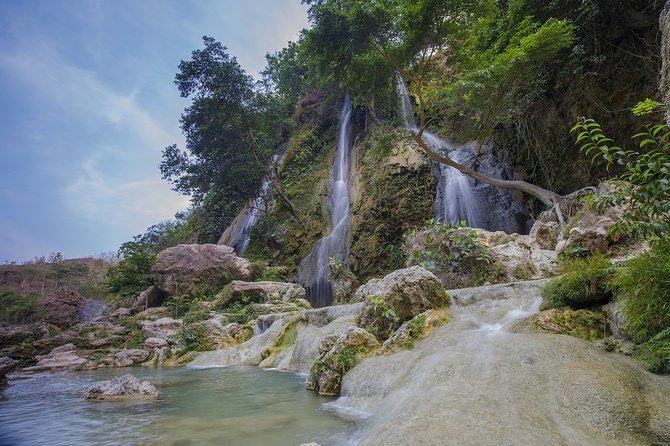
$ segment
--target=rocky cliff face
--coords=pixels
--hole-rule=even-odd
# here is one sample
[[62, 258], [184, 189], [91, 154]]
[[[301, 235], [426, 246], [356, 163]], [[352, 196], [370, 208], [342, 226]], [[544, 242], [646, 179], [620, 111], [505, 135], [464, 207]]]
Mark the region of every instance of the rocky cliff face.
[[[659, 25], [661, 33], [661, 70], [659, 76], [659, 92], [661, 99], [665, 104], [670, 103], [670, 1], [667, 1], [659, 19]], [[670, 127], [670, 110], [665, 114], [666, 122]]]

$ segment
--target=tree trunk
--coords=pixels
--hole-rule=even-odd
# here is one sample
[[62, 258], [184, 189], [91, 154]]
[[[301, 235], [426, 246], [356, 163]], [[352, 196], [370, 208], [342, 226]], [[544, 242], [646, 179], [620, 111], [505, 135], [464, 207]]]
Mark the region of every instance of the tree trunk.
[[414, 137], [419, 146], [426, 155], [434, 161], [454, 168], [460, 172], [478, 181], [500, 188], [512, 190], [517, 190], [531, 195], [539, 199], [543, 203], [548, 206], [554, 208], [561, 227], [565, 224], [561, 209], [561, 205], [565, 203], [565, 198], [554, 192], [524, 181], [516, 180], [506, 180], [493, 178], [455, 161], [448, 157], [435, 152], [426, 144], [422, 137], [425, 126], [421, 126]]

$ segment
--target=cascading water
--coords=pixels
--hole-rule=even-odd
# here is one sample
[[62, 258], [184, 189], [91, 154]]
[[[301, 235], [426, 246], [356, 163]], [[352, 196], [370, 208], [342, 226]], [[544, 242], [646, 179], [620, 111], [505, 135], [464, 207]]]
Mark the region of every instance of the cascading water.
[[[440, 163], [434, 163], [433, 166], [437, 180], [437, 187], [434, 208], [435, 217], [446, 223], [454, 223], [465, 220], [470, 227], [477, 227], [489, 230], [503, 230], [509, 233], [525, 231], [527, 213], [520, 204], [513, 201], [509, 192], [486, 185], [476, 183], [473, 179], [451, 167]], [[447, 154], [453, 160], [460, 164], [469, 165], [474, 160], [473, 145], [456, 146], [425, 129], [422, 138], [434, 152]], [[404, 128], [414, 132], [418, 131], [408, 90], [402, 77], [397, 76], [397, 89], [400, 99], [400, 112]], [[496, 169], [496, 164], [504, 170], [507, 166], [500, 166], [496, 160], [487, 159], [481, 164], [482, 170], [487, 170], [486, 174], [493, 176], [500, 176], [500, 169]]]
[[[253, 199], [249, 203], [240, 213], [224, 232], [218, 243], [232, 247], [238, 256], [242, 255], [250, 240], [250, 231], [257, 221], [261, 211], [265, 208], [266, 200], [271, 184], [270, 180], [267, 178], [263, 180], [259, 194]], [[279, 155], [273, 156], [273, 162], [277, 162]]]
[[328, 202], [331, 218], [331, 233], [318, 241], [308, 256], [302, 260], [298, 269], [297, 281], [305, 286], [311, 303], [315, 308], [332, 304], [332, 288], [329, 278], [330, 271], [329, 266], [330, 257], [335, 257], [338, 261], [343, 262], [347, 260], [347, 234], [350, 211], [349, 191], [352, 105], [348, 94], [346, 94], [340, 111], [337, 141], [337, 149], [331, 173], [331, 180], [330, 197]]

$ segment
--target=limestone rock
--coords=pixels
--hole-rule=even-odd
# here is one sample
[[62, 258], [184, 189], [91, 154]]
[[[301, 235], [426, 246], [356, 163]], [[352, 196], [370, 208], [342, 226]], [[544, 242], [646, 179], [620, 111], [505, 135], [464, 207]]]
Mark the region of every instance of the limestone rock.
[[365, 300], [360, 317], [360, 325], [379, 337], [386, 338], [404, 322], [429, 309], [444, 307], [449, 304], [448, 297], [440, 282], [434, 274], [420, 267], [416, 266], [395, 271], [381, 279], [372, 279], [358, 289], [355, 294], [356, 299]]
[[381, 353], [390, 353], [406, 349], [412, 348], [414, 343], [425, 337], [434, 329], [448, 322], [450, 317], [448, 309], [443, 309], [429, 310], [416, 316], [411, 320], [403, 323], [394, 334], [385, 341], [382, 346]]
[[253, 302], [284, 301], [286, 302], [306, 298], [306, 293], [303, 287], [297, 284], [290, 283], [263, 281], [259, 282], [248, 282], [235, 280], [230, 283], [230, 289], [225, 293], [220, 293], [217, 297], [221, 304], [225, 306], [237, 302]]
[[134, 399], [158, 399], [159, 393], [156, 388], [148, 380], [141, 380], [131, 374], [127, 374], [122, 376], [114, 378], [110, 380], [97, 383], [86, 391], [82, 398], [88, 399], [105, 400]]
[[531, 280], [548, 277], [555, 275], [557, 266], [557, 256], [554, 251], [542, 249], [536, 249], [529, 243], [525, 243], [521, 236], [517, 239], [503, 244], [490, 247], [490, 254], [494, 261], [503, 266], [504, 276], [504, 282], [523, 280]]
[[87, 359], [83, 358], [78, 354], [77, 347], [73, 344], [68, 344], [55, 348], [47, 355], [40, 355], [36, 357], [38, 361], [36, 365], [31, 367], [25, 368], [24, 371], [44, 371], [67, 370], [88, 370], [98, 368], [95, 363]]
[[146, 320], [138, 321], [145, 338], [159, 338], [169, 340], [169, 338], [177, 334], [184, 323], [180, 320], [176, 320], [169, 317], [165, 317], [152, 321]]
[[17, 368], [19, 361], [13, 359], [8, 357], [0, 357], [0, 388], [6, 385], [6, 376]]
[[131, 316], [133, 311], [129, 308], [122, 307], [114, 311], [110, 316], [111, 319], [120, 319]]
[[308, 389], [317, 391], [320, 395], [337, 395], [340, 391], [340, 385], [343, 375], [356, 364], [359, 355], [379, 347], [379, 343], [375, 337], [364, 329], [357, 327], [350, 327], [340, 334], [327, 336], [323, 338], [319, 347], [319, 358], [313, 365], [306, 383]]
[[125, 349], [102, 358], [100, 361], [100, 366], [113, 367], [127, 367], [140, 364], [147, 360], [150, 354], [149, 351], [142, 349]]
[[152, 272], [158, 280], [158, 287], [173, 296], [185, 294], [194, 297], [216, 292], [233, 280], [247, 280], [251, 277], [252, 269], [250, 262], [235, 255], [233, 248], [224, 245], [206, 244], [201, 245], [193, 244], [181, 244], [165, 250], [158, 254], [156, 263], [152, 269]]
[[[610, 246], [619, 241], [620, 234], [610, 234], [609, 230], [621, 217], [624, 209], [620, 206], [611, 207], [604, 210], [603, 215], [597, 214], [588, 206], [583, 206], [567, 223], [560, 233], [555, 250], [559, 254], [571, 249], [578, 249], [587, 251], [588, 253], [607, 252]], [[605, 193], [612, 190], [613, 186], [603, 182], [598, 188], [598, 193]]]
[[210, 345], [212, 349], [219, 349], [224, 347], [241, 343], [246, 341], [252, 336], [252, 329], [248, 326], [235, 323], [228, 323], [225, 317], [220, 316], [208, 319], [203, 321], [191, 324], [191, 331], [196, 332], [202, 337], [206, 344]]
[[137, 313], [145, 310], [149, 308], [160, 307], [164, 302], [167, 296], [165, 292], [154, 286], [152, 286], [147, 289], [141, 292], [137, 298], [136, 298], [131, 307], [131, 311]]
[[168, 344], [167, 340], [162, 338], [154, 337], [150, 337], [144, 340], [144, 346], [149, 349], [159, 348], [166, 347]]
[[555, 250], [560, 232], [560, 227], [558, 223], [554, 221], [544, 222], [539, 220], [534, 223], [531, 229], [529, 235], [533, 244], [544, 250]]
[[80, 310], [85, 300], [75, 291], [66, 289], [58, 289], [46, 296], [44, 304], [46, 313], [46, 321], [61, 328], [67, 328], [73, 326], [81, 321]]

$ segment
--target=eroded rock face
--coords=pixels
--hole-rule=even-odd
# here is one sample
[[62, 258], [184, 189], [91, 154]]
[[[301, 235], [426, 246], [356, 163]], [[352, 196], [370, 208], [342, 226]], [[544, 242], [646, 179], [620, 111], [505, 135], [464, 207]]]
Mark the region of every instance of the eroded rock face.
[[26, 368], [23, 371], [46, 371], [69, 370], [90, 370], [98, 367], [94, 362], [80, 356], [76, 346], [73, 344], [67, 344], [62, 346], [55, 348], [47, 355], [40, 355], [36, 357], [38, 363], [34, 366]]
[[140, 295], [136, 298], [131, 307], [131, 311], [135, 313], [143, 311], [149, 308], [160, 307], [164, 302], [168, 294], [158, 288], [154, 286], [152, 286], [140, 293]]
[[252, 331], [251, 327], [242, 325], [235, 323], [228, 323], [225, 317], [219, 316], [190, 325], [191, 331], [197, 333], [201, 336], [203, 341], [213, 349], [219, 349], [228, 346], [239, 344], [248, 340], [252, 336]]
[[131, 374], [127, 374], [107, 381], [98, 382], [88, 390], [82, 397], [86, 399], [107, 400], [132, 399], [156, 399], [160, 396], [156, 388], [148, 380], [141, 380]]
[[80, 310], [85, 301], [75, 290], [62, 289], [58, 289], [47, 296], [44, 302], [47, 322], [62, 328], [67, 328], [73, 326], [81, 321]]
[[306, 384], [308, 389], [317, 391], [320, 395], [339, 395], [342, 376], [358, 362], [358, 356], [378, 347], [379, 343], [375, 337], [364, 329], [357, 327], [349, 327], [342, 334], [323, 337], [318, 350], [319, 358], [312, 366]]
[[143, 349], [125, 349], [102, 358], [100, 361], [100, 366], [113, 367], [128, 367], [141, 364], [149, 358], [150, 352]]
[[440, 282], [434, 274], [421, 267], [416, 266], [395, 271], [381, 279], [372, 279], [358, 289], [355, 294], [356, 299], [364, 300], [364, 305], [360, 317], [360, 326], [381, 338], [386, 338], [396, 330], [402, 323], [427, 310], [446, 306], [450, 303], [448, 297]]
[[141, 328], [145, 339], [150, 338], [159, 338], [167, 340], [178, 333], [184, 322], [168, 317], [164, 317], [154, 321], [144, 320], [138, 322]]
[[0, 388], [6, 385], [6, 376], [17, 368], [19, 362], [11, 358], [7, 357], [0, 357]]
[[258, 303], [278, 300], [287, 302], [299, 299], [306, 299], [306, 293], [303, 287], [297, 284], [290, 283], [263, 281], [259, 282], [248, 282], [235, 280], [230, 283], [230, 288], [227, 293], [223, 293], [217, 296], [217, 300], [224, 306], [237, 302], [245, 301]]
[[247, 280], [251, 278], [252, 270], [250, 262], [235, 255], [233, 248], [224, 245], [206, 244], [201, 245], [195, 244], [181, 244], [158, 253], [156, 265], [151, 269], [158, 281], [158, 287], [169, 294], [175, 296], [184, 294], [195, 297], [220, 291], [222, 287], [234, 280]]
[[556, 246], [560, 232], [560, 225], [555, 221], [550, 221], [546, 222], [538, 220], [534, 224], [531, 229], [529, 235], [533, 243], [543, 250], [554, 250]]

